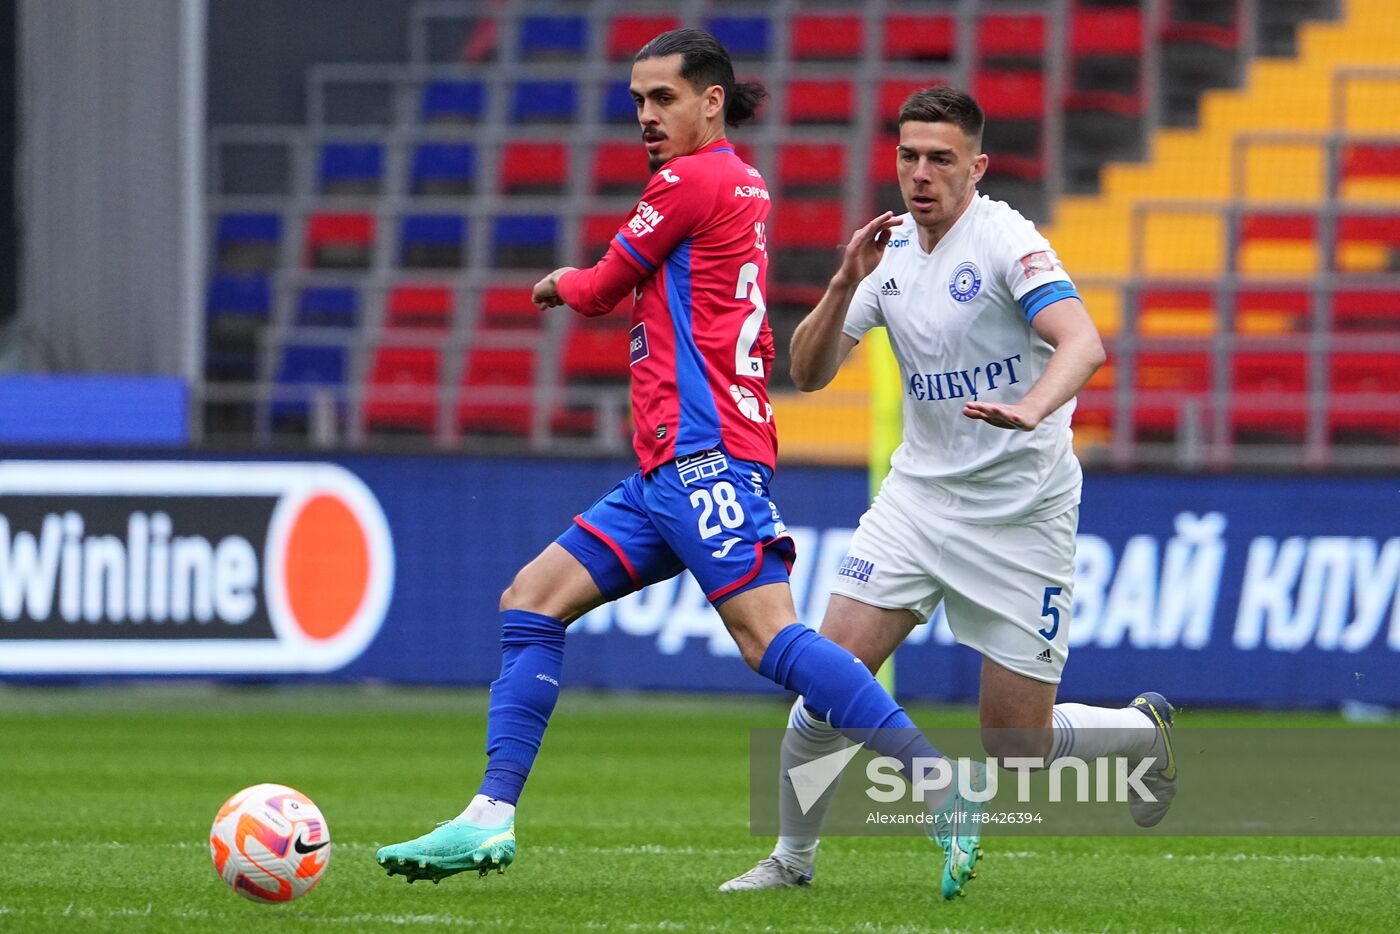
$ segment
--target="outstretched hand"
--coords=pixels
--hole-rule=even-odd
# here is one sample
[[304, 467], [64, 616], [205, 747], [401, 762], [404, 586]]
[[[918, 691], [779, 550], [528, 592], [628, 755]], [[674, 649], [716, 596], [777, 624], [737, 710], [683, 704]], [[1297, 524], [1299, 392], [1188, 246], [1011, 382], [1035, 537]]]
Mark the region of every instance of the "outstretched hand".
[[853, 285], [861, 281], [877, 267], [890, 240], [891, 231], [901, 223], [892, 212], [887, 211], [855, 231], [844, 249], [841, 267], [837, 274], [837, 280], [846, 285]]
[[994, 427], [1011, 430], [1033, 431], [1041, 419], [1019, 404], [1000, 404], [977, 402], [971, 402], [966, 404], [961, 413], [966, 417], [987, 422]]

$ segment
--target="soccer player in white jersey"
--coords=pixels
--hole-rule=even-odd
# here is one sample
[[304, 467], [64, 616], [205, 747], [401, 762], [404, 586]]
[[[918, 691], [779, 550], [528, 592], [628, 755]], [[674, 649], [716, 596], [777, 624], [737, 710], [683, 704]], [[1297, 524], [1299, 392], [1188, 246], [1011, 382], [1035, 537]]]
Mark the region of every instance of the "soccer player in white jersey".
[[[1075, 396], [1105, 359], [1102, 343], [1077, 291], [1049, 243], [1015, 209], [976, 193], [989, 159], [981, 150], [983, 111], [966, 92], [941, 86], [912, 94], [899, 111], [898, 176], [907, 214], [884, 213], [854, 233], [825, 295], [798, 327], [791, 341], [792, 377], [800, 390], [816, 391], [829, 383], [865, 332], [885, 326], [904, 381], [904, 434], [879, 493], [856, 530], [822, 624], [822, 632], [877, 671], [899, 644], [943, 602], [954, 636], [983, 655], [979, 714], [988, 755], [1092, 759], [1107, 755], [1153, 760], [1143, 782], [1156, 800], [1130, 799], [1131, 816], [1142, 827], [1161, 821], [1175, 793], [1176, 769], [1170, 741], [1172, 708], [1159, 693], [1143, 693], [1124, 709], [1055, 703], [1067, 651], [1081, 476], [1069, 429]], [[785, 781], [781, 804], [782, 835], [773, 854], [720, 889], [734, 891], [806, 885], [811, 881], [820, 825], [837, 785], [803, 815]], [[843, 748], [846, 741], [798, 698], [792, 709], [783, 749], [783, 770]], [[975, 825], [957, 848], [977, 850]], [[960, 890], [965, 878], [943, 879], [944, 891]]]

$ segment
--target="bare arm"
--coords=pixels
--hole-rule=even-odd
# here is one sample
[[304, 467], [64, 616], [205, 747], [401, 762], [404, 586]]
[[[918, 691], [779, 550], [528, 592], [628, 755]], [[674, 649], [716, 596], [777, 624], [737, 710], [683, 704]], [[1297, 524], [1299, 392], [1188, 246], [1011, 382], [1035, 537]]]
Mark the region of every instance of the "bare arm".
[[988, 422], [993, 427], [1028, 431], [1033, 430], [1042, 420], [1065, 404], [1082, 388], [1105, 361], [1106, 355], [1098, 332], [1082, 302], [1077, 298], [1065, 298], [1043, 309], [1032, 319], [1031, 328], [1055, 349], [1042, 375], [1019, 402], [1012, 404], [970, 402], [963, 408], [963, 416]]
[[821, 389], [831, 381], [858, 341], [841, 332], [846, 315], [858, 285], [878, 264], [888, 242], [890, 231], [899, 224], [892, 212], [885, 212], [855, 232], [844, 249], [841, 266], [830, 282], [821, 300], [797, 327], [790, 342], [791, 376], [798, 389], [805, 392]]

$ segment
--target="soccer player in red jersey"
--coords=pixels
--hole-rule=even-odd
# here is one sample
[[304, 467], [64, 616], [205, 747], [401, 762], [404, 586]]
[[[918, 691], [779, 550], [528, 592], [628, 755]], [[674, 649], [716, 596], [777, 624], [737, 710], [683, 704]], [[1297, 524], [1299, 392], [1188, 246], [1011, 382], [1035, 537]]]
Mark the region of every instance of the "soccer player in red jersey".
[[[760, 173], [738, 158], [724, 131], [752, 116], [765, 93], [758, 84], [736, 83], [728, 53], [711, 35], [684, 27], [657, 36], [635, 56], [630, 87], [653, 176], [600, 262], [587, 269], [559, 268], [535, 285], [532, 298], [541, 309], [566, 304], [585, 316], [612, 313], [631, 294], [632, 399], [639, 470], [587, 508], [561, 536], [521, 570], [501, 598], [502, 669], [491, 688], [486, 771], [478, 793], [462, 814], [420, 838], [380, 849], [376, 860], [391, 873], [436, 880], [461, 871], [503, 868], [515, 859], [514, 810], [558, 697], [566, 626], [594, 607], [690, 569], [752, 668], [801, 695], [834, 726], [913, 770], [915, 758], [930, 761], [940, 756], [856, 657], [798, 622], [787, 579], [795, 550], [768, 489], [776, 458], [776, 433], [765, 387], [774, 352], [763, 299], [769, 195]], [[940, 806], [958, 807], [956, 794]]]

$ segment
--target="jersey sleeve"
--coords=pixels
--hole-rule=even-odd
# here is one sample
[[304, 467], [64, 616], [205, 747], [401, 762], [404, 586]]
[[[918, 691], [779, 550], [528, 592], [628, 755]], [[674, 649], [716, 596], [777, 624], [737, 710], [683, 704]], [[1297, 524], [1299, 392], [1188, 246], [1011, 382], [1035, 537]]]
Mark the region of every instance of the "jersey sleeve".
[[1079, 297], [1076, 287], [1049, 243], [1030, 222], [1016, 214], [1007, 224], [998, 255], [999, 271], [1012, 295], [1020, 305], [1029, 323], [1039, 311], [1056, 302], [1069, 297]]
[[670, 162], [653, 174], [631, 216], [620, 228], [613, 241], [620, 249], [622, 256], [644, 274], [650, 274], [665, 262], [666, 258], [703, 223], [711, 217], [716, 184], [714, 178], [703, 170], [703, 161], [682, 158], [674, 168]]
[[847, 312], [843, 328], [843, 333], [858, 341], [871, 329], [884, 326], [886, 322], [879, 304], [877, 285], [880, 266], [876, 270], [862, 280], [857, 287]]

